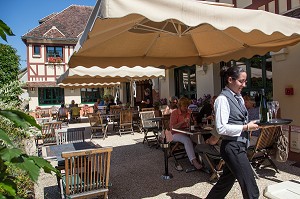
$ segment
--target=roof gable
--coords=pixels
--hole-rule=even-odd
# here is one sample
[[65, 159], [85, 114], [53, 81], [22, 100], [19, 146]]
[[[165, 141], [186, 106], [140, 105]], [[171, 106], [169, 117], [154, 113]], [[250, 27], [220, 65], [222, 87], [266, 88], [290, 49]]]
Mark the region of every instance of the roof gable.
[[50, 15], [44, 18], [45, 21], [24, 35], [23, 34], [22, 39], [31, 38], [49, 38], [56, 39], [54, 38], [63, 39], [61, 38], [70, 39], [78, 39], [78, 37], [83, 31], [90, 15], [93, 9], [93, 6], [87, 6], [71, 5], [62, 11], [56, 14]]

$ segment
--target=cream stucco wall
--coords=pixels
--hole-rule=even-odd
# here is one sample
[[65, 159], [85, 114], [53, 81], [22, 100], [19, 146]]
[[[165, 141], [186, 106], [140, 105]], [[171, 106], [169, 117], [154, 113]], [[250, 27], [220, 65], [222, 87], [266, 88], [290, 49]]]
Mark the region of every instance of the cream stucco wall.
[[203, 97], [204, 94], [217, 95], [219, 94], [221, 90], [220, 75], [219, 76], [220, 69], [219, 64], [211, 64], [207, 66], [207, 68], [203, 70], [202, 68], [196, 67], [196, 71], [197, 91], [197, 96], [198, 98]]
[[[300, 108], [299, 104], [300, 98], [300, 77], [299, 79], [300, 71], [300, 44], [295, 45], [295, 46], [287, 48], [287, 53], [277, 54], [272, 57], [273, 75], [273, 96], [274, 100], [278, 100], [280, 102], [281, 114], [281, 118], [289, 118], [294, 120], [292, 124], [296, 125], [300, 125], [300, 116], [299, 112]], [[285, 95], [285, 87], [293, 87], [294, 91], [294, 95]]]
[[160, 98], [165, 98], [170, 99], [168, 98], [175, 95], [175, 81], [177, 80], [174, 80], [174, 69], [168, 69], [167, 71], [166, 69], [166, 74], [165, 78], [161, 78], [159, 79], [160, 83], [159, 82], [160, 88]]

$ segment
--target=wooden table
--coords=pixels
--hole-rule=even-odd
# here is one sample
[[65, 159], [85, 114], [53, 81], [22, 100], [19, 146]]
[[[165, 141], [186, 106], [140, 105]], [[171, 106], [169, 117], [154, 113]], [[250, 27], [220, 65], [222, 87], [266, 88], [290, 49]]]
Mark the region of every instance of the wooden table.
[[64, 165], [64, 160], [61, 156], [62, 152], [66, 152], [73, 151], [98, 148], [101, 146], [95, 144], [91, 142], [79, 142], [77, 143], [72, 143], [59, 145], [55, 145], [44, 147], [42, 153], [46, 160], [47, 159], [56, 159], [58, 162], [58, 166]]
[[[172, 130], [178, 132], [192, 136], [195, 135], [197, 136], [197, 142], [195, 143], [200, 144], [201, 144], [202, 136], [202, 135], [207, 134], [211, 134], [211, 130], [206, 130], [203, 128], [195, 127], [195, 130], [194, 131], [190, 131], [188, 128], [180, 129], [173, 128]], [[194, 171], [197, 169], [193, 168], [191, 169], [187, 169], [186, 172], [189, 172]], [[202, 160], [201, 155], [199, 153], [198, 157], [201, 162]]]
[[173, 128], [172, 131], [174, 131], [186, 134], [191, 136], [196, 135], [197, 137], [197, 144], [201, 144], [201, 136], [205, 134], [211, 134], [211, 130], [206, 130], [203, 128], [198, 128], [196, 127], [194, 131], [189, 131], [189, 129], [187, 128], [181, 129]]

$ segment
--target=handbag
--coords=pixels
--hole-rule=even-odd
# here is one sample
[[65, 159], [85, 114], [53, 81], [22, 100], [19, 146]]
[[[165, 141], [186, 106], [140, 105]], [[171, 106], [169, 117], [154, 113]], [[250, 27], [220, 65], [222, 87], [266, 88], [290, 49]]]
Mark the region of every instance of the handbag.
[[172, 131], [165, 129], [167, 130], [163, 130], [159, 139], [161, 143], [165, 143], [164, 142], [165, 139], [166, 143], [172, 142], [173, 140], [173, 136], [171, 132]]
[[289, 153], [288, 144], [289, 144], [288, 139], [282, 131], [280, 131], [278, 138], [276, 142], [276, 156], [275, 154], [276, 161], [281, 162], [286, 162], [288, 158], [288, 151]]

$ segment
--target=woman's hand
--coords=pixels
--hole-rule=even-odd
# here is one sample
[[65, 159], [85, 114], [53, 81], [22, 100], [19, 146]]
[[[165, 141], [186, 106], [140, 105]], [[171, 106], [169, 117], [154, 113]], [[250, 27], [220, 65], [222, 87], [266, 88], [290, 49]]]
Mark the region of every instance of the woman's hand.
[[250, 131], [255, 131], [259, 129], [259, 126], [255, 123], [258, 121], [252, 121], [248, 123], [247, 126], [247, 130]]

